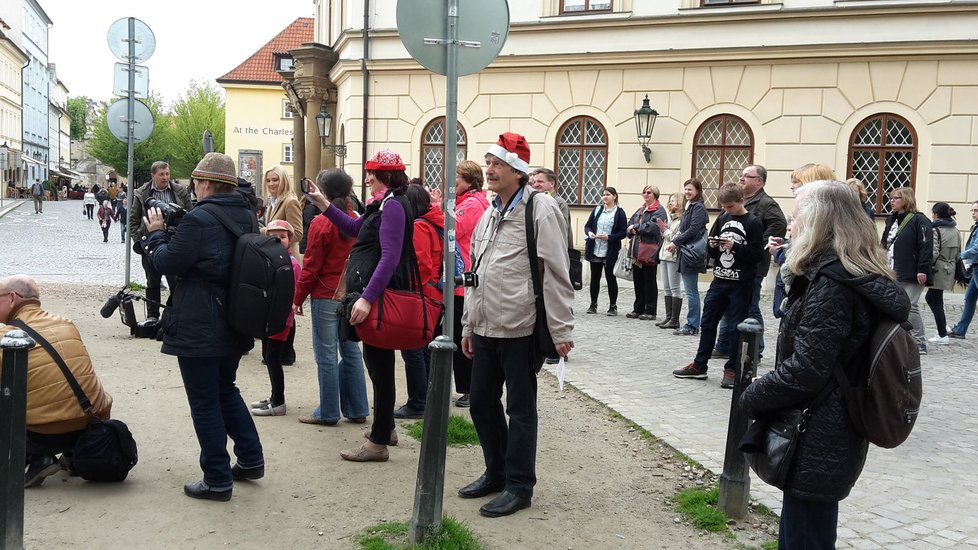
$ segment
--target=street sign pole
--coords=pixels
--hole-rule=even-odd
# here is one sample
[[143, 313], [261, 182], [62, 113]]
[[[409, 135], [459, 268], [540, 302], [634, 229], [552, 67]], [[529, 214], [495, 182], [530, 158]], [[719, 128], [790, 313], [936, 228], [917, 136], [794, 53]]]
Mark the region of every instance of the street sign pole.
[[[135, 191], [134, 180], [134, 156], [135, 80], [136, 72], [135, 46], [136, 42], [135, 33], [135, 18], [131, 17], [128, 20], [128, 48], [129, 52], [128, 59], [128, 70], [127, 119], [128, 128], [127, 151], [128, 170], [127, 175], [128, 189], [127, 196]], [[127, 231], [125, 258], [125, 287], [129, 287], [131, 279], [130, 267], [132, 250], [130, 245], [131, 233]], [[131, 216], [134, 210], [130, 207], [127, 211], [127, 215]]]

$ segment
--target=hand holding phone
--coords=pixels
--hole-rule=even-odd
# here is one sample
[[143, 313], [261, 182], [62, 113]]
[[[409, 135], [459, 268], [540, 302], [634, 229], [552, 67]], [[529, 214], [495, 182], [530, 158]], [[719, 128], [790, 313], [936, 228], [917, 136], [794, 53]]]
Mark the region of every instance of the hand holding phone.
[[305, 177], [301, 178], [299, 183], [300, 187], [300, 191], [304, 194], [308, 194], [309, 187], [308, 184], [312, 182], [309, 178]]

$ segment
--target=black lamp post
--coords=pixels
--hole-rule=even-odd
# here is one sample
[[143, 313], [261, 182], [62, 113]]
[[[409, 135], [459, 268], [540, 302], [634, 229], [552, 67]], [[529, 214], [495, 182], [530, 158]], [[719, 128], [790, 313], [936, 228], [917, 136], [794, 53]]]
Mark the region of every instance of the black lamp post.
[[656, 110], [651, 108], [648, 95], [646, 94], [641, 107], [634, 112], [634, 117], [636, 125], [637, 137], [642, 149], [647, 163], [651, 162], [652, 150], [647, 146], [650, 142], [656, 119], [659, 114]]

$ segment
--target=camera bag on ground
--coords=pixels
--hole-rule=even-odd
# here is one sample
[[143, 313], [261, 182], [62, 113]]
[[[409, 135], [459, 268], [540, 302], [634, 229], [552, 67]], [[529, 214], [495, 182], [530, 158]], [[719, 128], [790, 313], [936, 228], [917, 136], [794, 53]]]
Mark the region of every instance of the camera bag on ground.
[[525, 229], [527, 246], [533, 290], [535, 299], [536, 317], [532, 340], [532, 347], [534, 351], [534, 367], [536, 371], [540, 370], [546, 358], [557, 358], [558, 356], [547, 322], [547, 315], [544, 301], [542, 279], [537, 251], [537, 242], [535, 232], [533, 209], [534, 198], [537, 192], [531, 192], [526, 201], [525, 216]]
[[120, 420], [112, 419], [101, 419], [95, 416], [93, 406], [61, 356], [47, 340], [23, 321], [16, 320], [10, 323], [25, 331], [39, 344], [45, 349], [59, 367], [80, 405], [87, 415], [91, 417], [91, 421], [77, 440], [71, 455], [72, 470], [84, 479], [91, 481], [116, 482], [125, 480], [129, 472], [138, 463], [138, 453], [136, 443], [126, 424]]
[[294, 275], [289, 253], [276, 237], [258, 233], [257, 219], [253, 219], [252, 232], [245, 233], [219, 206], [206, 204], [199, 207], [212, 215], [237, 238], [232, 258], [230, 281], [227, 294], [226, 319], [230, 327], [238, 333], [255, 338], [261, 338], [279, 333], [286, 328], [288, 318], [291, 311], [294, 292]]
[[[906, 440], [913, 428], [918, 415], [922, 392], [922, 375], [919, 351], [915, 340], [905, 325], [881, 313], [869, 340], [868, 369], [863, 371], [865, 379], [858, 381], [854, 387], [841, 367], [836, 370], [835, 376], [839, 383], [850, 418], [857, 431], [873, 444], [885, 448], [894, 448]], [[820, 272], [845, 285], [849, 274], [834, 273], [830, 267]]]

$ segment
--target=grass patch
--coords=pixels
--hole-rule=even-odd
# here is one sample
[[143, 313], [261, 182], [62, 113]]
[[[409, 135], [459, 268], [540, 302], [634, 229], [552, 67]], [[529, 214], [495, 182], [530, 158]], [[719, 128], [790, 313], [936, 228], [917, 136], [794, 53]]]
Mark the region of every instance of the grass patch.
[[146, 289], [145, 285], [143, 285], [135, 281], [131, 281], [129, 285], [129, 290], [134, 291], [140, 292], [145, 290]]
[[676, 498], [677, 508], [694, 526], [712, 532], [726, 531], [726, 515], [715, 507], [718, 500], [719, 487], [714, 487], [710, 489], [688, 489], [679, 493]]
[[449, 516], [444, 516], [441, 530], [430, 537], [422, 545], [414, 545], [409, 542], [409, 526], [407, 522], [394, 522], [384, 523], [367, 529], [365, 534], [358, 541], [362, 550], [482, 550], [483, 546], [478, 542], [466, 525]]
[[[448, 446], [452, 446], [479, 445], [479, 439], [473, 424], [462, 416], [456, 415], [451, 415], [448, 420], [447, 437], [447, 442]], [[424, 424], [422, 420], [417, 422], [405, 425], [409, 435], [420, 441], [422, 437]]]
[[764, 550], [777, 550], [778, 546], [778, 541], [774, 539], [763, 542], [760, 547]]
[[778, 519], [778, 517], [770, 508], [758, 502], [754, 508], [754, 512], [759, 515], [769, 518]]

